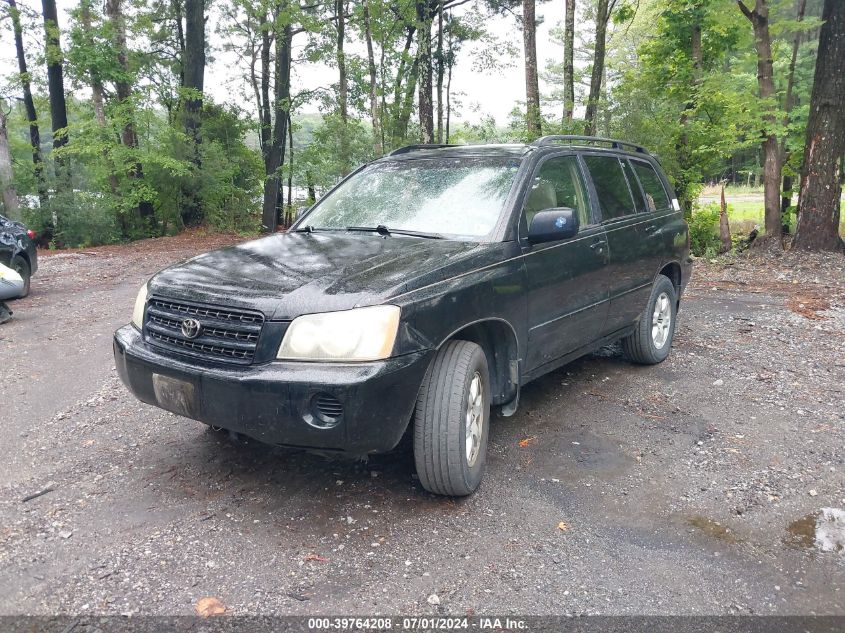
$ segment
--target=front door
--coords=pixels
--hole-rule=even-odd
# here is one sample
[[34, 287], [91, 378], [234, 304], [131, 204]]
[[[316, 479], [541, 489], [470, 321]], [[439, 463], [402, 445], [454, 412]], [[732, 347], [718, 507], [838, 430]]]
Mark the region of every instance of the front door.
[[526, 366], [531, 372], [598, 338], [603, 329], [608, 307], [609, 290], [605, 273], [608, 260], [608, 251], [604, 229], [593, 215], [580, 163], [574, 154], [547, 157], [536, 169], [524, 205], [520, 228], [521, 235], [525, 236], [535, 213], [549, 208], [568, 207], [576, 210], [581, 228], [576, 236], [569, 239], [533, 245], [523, 240], [523, 251], [528, 290], [528, 317], [529, 331]]

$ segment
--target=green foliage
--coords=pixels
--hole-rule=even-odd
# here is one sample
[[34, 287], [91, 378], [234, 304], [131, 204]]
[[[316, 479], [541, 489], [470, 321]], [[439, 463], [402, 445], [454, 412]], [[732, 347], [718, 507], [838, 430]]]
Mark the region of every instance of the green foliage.
[[[181, 128], [169, 124], [162, 112], [147, 106], [138, 98], [132, 105], [132, 118], [139, 132], [138, 147], [128, 147], [120, 142], [120, 133], [128, 118], [128, 110], [115, 104], [109, 105], [107, 125], [102, 126], [94, 119], [90, 104], [68, 98], [72, 142], [59, 151], [71, 166], [75, 192], [63, 195], [53, 194], [47, 207], [39, 208], [26, 120], [18, 107], [9, 119], [10, 142], [15, 168], [15, 185], [24, 202], [24, 214], [33, 229], [40, 233], [50, 226], [54, 211], [61, 220], [52, 232], [54, 244], [62, 246], [89, 246], [177, 232], [183, 228], [179, 211], [185, 193], [195, 192], [201, 203], [206, 223], [218, 230], [254, 232], [259, 226], [263, 166], [260, 154], [245, 143], [253, 122], [238, 108], [207, 103], [203, 113], [202, 168], [197, 169], [190, 160], [190, 149]], [[139, 221], [138, 208], [142, 202], [152, 203], [154, 218], [153, 223]], [[47, 164], [48, 187], [52, 188], [52, 170]], [[58, 154], [44, 148], [48, 162]]]
[[712, 256], [717, 253], [720, 246], [719, 233], [720, 208], [718, 204], [714, 203], [694, 209], [689, 219], [690, 248], [692, 253], [697, 256]]
[[338, 115], [331, 114], [323, 117], [322, 123], [313, 130], [311, 141], [295, 162], [295, 166], [298, 182], [305, 182], [324, 191], [339, 181], [342, 176], [341, 158], [337, 149], [344, 134], [350, 150], [351, 163], [356, 166], [373, 159], [372, 150], [372, 130], [359, 120], [352, 119], [344, 127]]

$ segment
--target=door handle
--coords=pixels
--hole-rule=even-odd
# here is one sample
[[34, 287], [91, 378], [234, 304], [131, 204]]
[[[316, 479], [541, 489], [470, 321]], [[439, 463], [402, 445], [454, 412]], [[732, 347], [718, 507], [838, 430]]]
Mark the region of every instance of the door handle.
[[652, 233], [657, 230], [657, 226], [655, 225], [646, 225], [643, 230], [647, 233]]
[[589, 247], [598, 254], [602, 254], [604, 251], [604, 246], [608, 243], [604, 240], [600, 240], [592, 243]]

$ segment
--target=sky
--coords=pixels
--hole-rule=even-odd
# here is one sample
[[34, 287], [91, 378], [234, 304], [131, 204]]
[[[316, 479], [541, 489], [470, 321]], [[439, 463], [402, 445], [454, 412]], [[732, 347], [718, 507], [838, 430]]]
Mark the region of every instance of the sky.
[[[507, 123], [509, 112], [524, 99], [525, 91], [521, 33], [513, 16], [492, 18], [487, 24], [491, 33], [500, 39], [510, 41], [519, 53], [517, 57], [488, 72], [479, 72], [473, 69], [473, 53], [479, 46], [468, 47], [461, 52], [453, 72], [453, 101], [455, 90], [465, 93], [457, 96], [463, 105], [454, 120], [474, 123], [491, 114], [499, 125]], [[222, 39], [215, 31], [217, 16], [213, 15], [209, 20], [206, 34], [212, 49], [212, 60], [206, 68], [205, 88], [215, 101], [237, 103], [243, 107], [252, 109], [252, 99], [247, 100], [242, 79], [243, 71], [236, 64], [234, 54], [222, 51]], [[562, 58], [563, 48], [550, 40], [549, 31], [563, 19], [564, 1], [538, 5], [538, 20], [542, 20], [537, 33], [537, 56], [541, 71], [548, 61], [557, 61]], [[294, 92], [328, 86], [337, 81], [337, 70], [325, 64], [303, 64], [294, 68], [291, 87]], [[0, 77], [4, 82], [17, 71], [12, 34], [8, 24], [4, 24], [0, 33]], [[64, 32], [69, 23], [68, 12], [78, 4], [78, 0], [57, 0], [60, 25]], [[40, 3], [33, 0], [18, 0], [18, 5], [40, 11]], [[363, 43], [351, 42], [348, 47], [349, 52], [364, 55]], [[317, 112], [317, 105], [302, 106], [302, 112]], [[541, 93], [545, 92], [541, 77]]]

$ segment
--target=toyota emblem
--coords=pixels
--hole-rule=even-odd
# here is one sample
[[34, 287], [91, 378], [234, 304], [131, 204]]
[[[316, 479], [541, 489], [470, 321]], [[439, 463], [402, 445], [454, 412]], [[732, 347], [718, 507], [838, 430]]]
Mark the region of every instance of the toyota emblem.
[[198, 337], [202, 331], [202, 326], [200, 322], [193, 318], [185, 318], [181, 324], [181, 331], [184, 336], [189, 339], [194, 339]]

